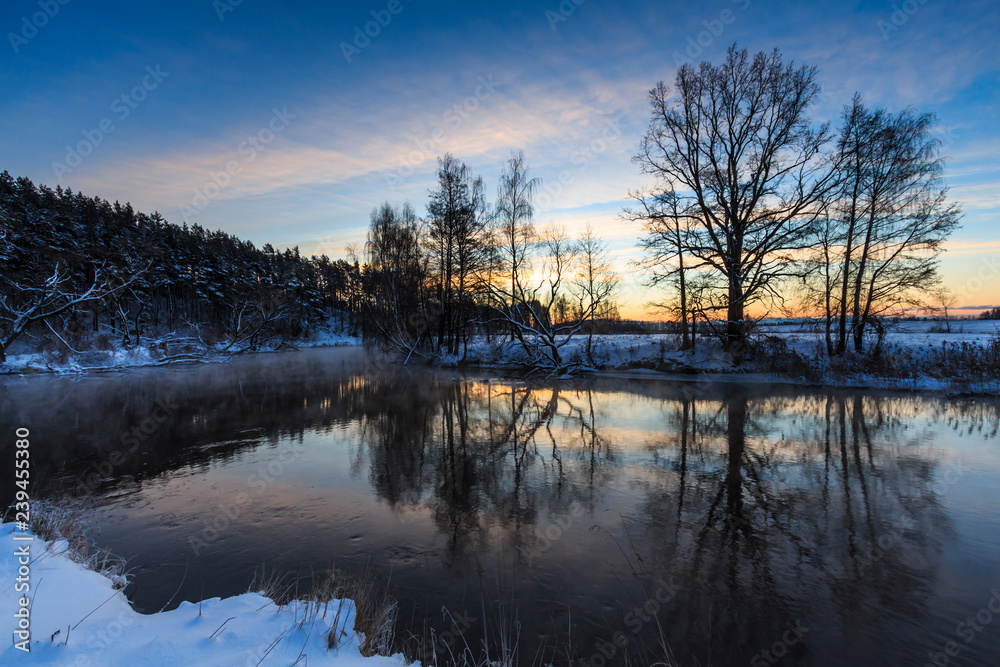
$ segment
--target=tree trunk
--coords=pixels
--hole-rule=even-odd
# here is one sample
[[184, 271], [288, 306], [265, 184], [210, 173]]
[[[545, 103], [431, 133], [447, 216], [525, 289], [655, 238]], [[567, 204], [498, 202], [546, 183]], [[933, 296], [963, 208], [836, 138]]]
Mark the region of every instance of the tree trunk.
[[825, 317], [825, 338], [827, 353], [828, 356], [833, 356], [835, 352], [835, 348], [832, 331], [833, 325], [832, 296], [833, 285], [831, 271], [830, 244], [828, 234], [823, 243], [824, 261], [824, 295]]
[[[850, 270], [855, 232], [857, 224], [857, 202], [860, 195], [860, 156], [859, 152], [860, 147], [855, 146], [855, 171], [846, 241], [843, 269], [843, 277], [841, 289], [841, 309], [838, 326], [838, 334], [836, 354], [843, 355], [846, 350], [847, 326], [847, 307], [849, 292]], [[866, 252], [870, 238], [870, 234], [866, 239]]]
[[728, 310], [727, 308], [726, 350], [732, 356], [735, 363], [739, 364], [742, 360], [746, 346], [745, 336], [743, 329], [744, 309], [742, 288], [739, 284], [738, 279], [734, 277], [730, 279]]
[[586, 355], [588, 363], [594, 365], [592, 350], [593, 349], [594, 323], [594, 314], [592, 312], [589, 318], [589, 322], [588, 335], [586, 349]]
[[861, 295], [865, 272], [870, 251], [875, 222], [875, 206], [872, 202], [867, 225], [866, 236], [859, 263], [857, 274], [855, 278], [854, 311], [853, 329], [855, 350], [859, 353], [863, 351], [863, 333], [867, 318], [861, 314]]
[[683, 258], [683, 254], [680, 250], [680, 241], [678, 241], [678, 254], [679, 266], [678, 270], [680, 299], [681, 319], [681, 331], [682, 339], [680, 351], [685, 351], [692, 347], [691, 339], [689, 337], [688, 315], [685, 270]]

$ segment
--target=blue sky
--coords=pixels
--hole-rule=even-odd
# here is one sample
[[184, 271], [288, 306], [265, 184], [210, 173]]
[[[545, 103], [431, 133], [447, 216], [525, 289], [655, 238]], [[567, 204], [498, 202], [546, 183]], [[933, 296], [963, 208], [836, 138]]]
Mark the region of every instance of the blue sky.
[[[625, 263], [635, 256], [636, 228], [618, 219], [628, 191], [649, 184], [630, 160], [648, 120], [647, 91], [659, 80], [672, 81], [678, 59], [719, 61], [732, 41], [754, 50], [780, 48], [788, 58], [819, 67], [824, 96], [815, 117], [834, 119], [856, 90], [871, 104], [935, 112], [939, 118], [949, 160], [947, 179], [967, 215], [943, 262], [946, 279], [964, 306], [1000, 304], [1000, 160], [1000, 45], [1000, 9], [994, 1], [810, 2], [719, 0], [702, 4], [613, 2], [601, 0], [486, 3], [376, 0], [338, 4], [222, 0], [160, 2], [8, 1], [0, 10], [4, 41], [0, 48], [0, 168], [52, 186], [61, 185], [161, 213], [172, 222], [188, 221], [228, 231], [256, 242], [339, 256], [348, 243], [363, 241], [369, 210], [383, 200], [410, 201], [423, 213], [439, 155], [449, 150], [484, 176], [491, 189], [510, 150], [524, 149], [533, 174], [546, 183], [536, 216], [538, 225], [561, 224], [573, 231], [589, 223], [608, 239], [627, 278], [626, 300], [635, 314], [649, 298]], [[376, 36], [353, 41], [366, 28]]]

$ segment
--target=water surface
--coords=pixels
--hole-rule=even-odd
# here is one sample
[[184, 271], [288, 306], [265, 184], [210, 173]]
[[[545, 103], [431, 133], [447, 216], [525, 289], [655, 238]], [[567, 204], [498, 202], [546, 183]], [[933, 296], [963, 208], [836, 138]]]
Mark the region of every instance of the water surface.
[[[1000, 664], [1000, 606], [1000, 461], [997, 402], [863, 392], [636, 379], [581, 380], [541, 383], [374, 364], [358, 349], [327, 349], [245, 357], [224, 366], [158, 368], [83, 377], [8, 377], [0, 380], [3, 428], [30, 427], [36, 494], [88, 496], [98, 505], [94, 540], [129, 559], [135, 576], [128, 593], [137, 609], [149, 613], [190, 600], [240, 594], [262, 566], [306, 587], [311, 576], [331, 568], [357, 572], [368, 558], [399, 599], [398, 641], [412, 652], [413, 636], [436, 636], [442, 649], [457, 618], [471, 646], [483, 640], [483, 622], [519, 621], [521, 665], [541, 654], [559, 664], [622, 664], [625, 651], [646, 664], [664, 659], [664, 644], [680, 665]], [[0, 470], [4, 490], [13, 489], [12, 463]], [[12, 448], [4, 442], [4, 461], [13, 462]]]

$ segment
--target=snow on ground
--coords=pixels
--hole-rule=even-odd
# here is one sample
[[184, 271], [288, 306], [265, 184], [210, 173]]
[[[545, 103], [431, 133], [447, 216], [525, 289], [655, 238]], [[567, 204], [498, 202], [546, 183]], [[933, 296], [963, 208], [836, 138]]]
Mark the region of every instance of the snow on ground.
[[[943, 321], [929, 320], [902, 320], [895, 322], [887, 322], [886, 342], [901, 345], [910, 345], [939, 344], [946, 342], [953, 344], [964, 342], [985, 344], [1000, 331], [1000, 321], [984, 320], [959, 320], [950, 322], [950, 331], [945, 330], [946, 326]], [[824, 336], [821, 323], [781, 322], [764, 322], [761, 327], [761, 332], [790, 338], [804, 337], [821, 341]]]
[[[710, 372], [733, 370], [730, 356], [723, 351], [718, 341], [710, 336], [699, 335], [696, 351], [678, 352], [679, 336], [675, 334], [612, 334], [593, 336], [592, 354], [595, 365], [607, 369], [622, 369], [648, 362], [663, 366]], [[949, 331], [943, 331], [944, 323], [930, 319], [888, 323], [885, 341], [887, 345], [918, 350], [927, 346], [956, 345], [963, 343], [986, 345], [1000, 332], [1000, 322], [972, 320], [953, 321]], [[792, 350], [806, 357], [825, 357], [825, 341], [821, 325], [814, 322], [764, 321], [757, 333], [783, 339]], [[483, 337], [470, 341], [468, 361], [490, 365], [518, 362], [523, 353], [518, 342], [488, 345]], [[587, 336], [577, 335], [559, 349], [564, 362], [586, 360]], [[460, 356], [440, 359], [446, 366], [458, 363]]]
[[[779, 338], [792, 351], [800, 355], [811, 368], [810, 379], [771, 371], [765, 354], [763, 371], [736, 367], [717, 339], [700, 335], [695, 351], [678, 352], [679, 336], [672, 334], [595, 335], [592, 342], [592, 357], [601, 375], [609, 377], [661, 377], [676, 380], [712, 381], [742, 383], [752, 382], [803, 383], [842, 387], [954, 392], [959, 391], [993, 395], [1000, 394], [1000, 378], [978, 378], [951, 375], [941, 364], [943, 344], [952, 349], [966, 343], [986, 348], [998, 337], [999, 322], [965, 320], [952, 322], [950, 332], [937, 320], [889, 322], [885, 343], [886, 354], [919, 370], [917, 375], [893, 372], [886, 376], [848, 367], [827, 373], [823, 370], [829, 365], [823, 330], [813, 322], [764, 322], [757, 335]], [[525, 356], [518, 343], [488, 344], [481, 338], [470, 342], [468, 363], [501, 367], [516, 363]], [[564, 363], [578, 362], [586, 370], [586, 336], [576, 336], [559, 350]], [[459, 358], [441, 359], [444, 365], [457, 365]]]
[[351, 336], [342, 332], [332, 331], [318, 331], [310, 337], [306, 339], [295, 343], [295, 347], [319, 347], [334, 346], [361, 345], [362, 341], [360, 337]]
[[121, 368], [154, 365], [158, 362], [150, 348], [145, 346], [130, 348], [117, 348], [105, 351], [89, 351], [78, 354], [61, 355], [45, 352], [14, 354], [7, 355], [6, 361], [0, 365], [0, 372], [33, 372], [44, 371], [62, 373], [72, 373], [98, 369]]
[[[678, 352], [678, 337], [665, 334], [613, 334], [594, 336], [592, 342], [592, 358], [596, 366], [607, 369], [625, 368], [645, 362], [655, 362], [660, 365], [694, 368], [707, 372], [723, 371], [732, 367], [730, 358], [716, 341], [700, 339], [696, 351]], [[484, 337], [478, 337], [470, 341], [467, 363], [491, 366], [517, 365], [526, 357], [519, 342], [506, 341], [487, 344]], [[561, 347], [559, 352], [563, 362], [576, 362], [588, 367], [586, 350], [588, 341], [586, 335], [574, 337]], [[451, 356], [440, 359], [443, 365], [456, 365], [461, 356]]]
[[[11, 642], [0, 648], [0, 664], [116, 667], [198, 665], [202, 666], [285, 665], [352, 667], [397, 666], [405, 664], [402, 655], [363, 657], [359, 649], [361, 638], [353, 632], [353, 604], [345, 600], [337, 625], [342, 635], [337, 649], [327, 649], [327, 634], [337, 614], [338, 601], [331, 602], [324, 613], [305, 613], [305, 603], [295, 602], [280, 607], [258, 593], [194, 603], [184, 602], [175, 610], [143, 616], [133, 610], [122, 591], [115, 589], [111, 580], [69, 559], [66, 541], [46, 542], [36, 537], [31, 542], [15, 541], [14, 523], [0, 525], [0, 581], [5, 587], [0, 595], [1, 616], [10, 631], [17, 629], [19, 600], [25, 594], [30, 600], [30, 653], [24, 652]], [[30, 592], [15, 591], [19, 565], [15, 550], [30, 545]]]
[[[160, 339], [154, 339], [143, 345], [130, 347], [113, 346], [110, 350], [90, 350], [71, 353], [37, 352], [17, 354], [8, 354], [5, 362], [0, 364], [0, 373], [41, 372], [76, 373], [94, 370], [120, 369], [165, 364], [163, 348], [176, 346], [179, 339], [166, 336]], [[309, 338], [292, 342], [292, 348], [361, 345], [361, 339], [332, 329], [315, 331]], [[210, 362], [229, 359], [231, 351], [224, 350], [220, 344], [213, 349], [183, 348], [181, 352], [191, 352], [181, 359]], [[273, 351], [273, 345], [260, 348], [261, 352]]]
[[[963, 320], [952, 322], [948, 332], [943, 322], [931, 320], [908, 320], [888, 324], [885, 339], [886, 345], [917, 350], [930, 346], [940, 348], [944, 343], [950, 346], [965, 343], [986, 346], [994, 338], [1000, 334], [1000, 321]], [[820, 327], [813, 325], [797, 324], [768, 324], [762, 327], [763, 333], [783, 338], [790, 348], [799, 353], [808, 356], [822, 354], [825, 349], [825, 335]]]
[[[678, 340], [676, 336], [655, 334], [650, 335], [595, 336], [593, 347], [593, 355], [595, 362], [604, 367], [618, 368], [647, 359], [655, 359], [667, 363], [694, 368], [707, 372], [719, 371], [731, 368], [731, 360], [714, 341], [700, 341], [695, 351], [677, 352]], [[585, 358], [586, 340], [582, 338], [574, 342], [569, 352]]]
[[[720, 381], [723, 375], [737, 373], [740, 383], [747, 377], [746, 370], [736, 368], [717, 340], [709, 336], [699, 336], [695, 351], [678, 352], [679, 336], [672, 334], [614, 334], [593, 336], [592, 353], [594, 365], [606, 372], [654, 368], [663, 374], [678, 373], [710, 374]], [[904, 351], [915, 362], [941, 355], [942, 345], [958, 346], [964, 343], [987, 346], [1000, 335], [1000, 321], [954, 320], [947, 331], [943, 322], [934, 320], [905, 320], [887, 323], [886, 350]], [[155, 342], [148, 347], [124, 348], [61, 356], [55, 353], [11, 354], [0, 368], [0, 374], [43, 371], [67, 373], [164, 364], [163, 344]], [[761, 323], [758, 333], [782, 339], [790, 349], [803, 357], [821, 373], [827, 361], [822, 326], [814, 321], [792, 320], [769, 320]], [[518, 342], [495, 340], [489, 345], [482, 336], [470, 340], [466, 363], [488, 367], [514, 367], [527, 360]], [[338, 331], [337, 322], [331, 322], [331, 326], [302, 341], [296, 341], [293, 347], [360, 345], [362, 341]], [[587, 336], [577, 335], [559, 349], [563, 361], [587, 369]], [[898, 379], [879, 378], [862, 373], [849, 377], [831, 378], [826, 384], [879, 387], [898, 385]], [[954, 381], [926, 377], [926, 383], [908, 377], [908, 389], [955, 390]], [[204, 347], [187, 359], [205, 362], [225, 362], [230, 355], [217, 350], [204, 354]], [[462, 355], [439, 357], [436, 362], [444, 366], [458, 366]], [[1000, 383], [990, 383], [990, 387], [977, 387], [975, 391], [995, 393], [1000, 390]], [[169, 341], [176, 350], [178, 338]]]

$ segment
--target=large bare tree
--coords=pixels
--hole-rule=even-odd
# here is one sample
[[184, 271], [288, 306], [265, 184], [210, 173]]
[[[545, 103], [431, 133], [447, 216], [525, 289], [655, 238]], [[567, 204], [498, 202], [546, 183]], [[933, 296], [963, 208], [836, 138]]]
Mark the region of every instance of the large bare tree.
[[74, 277], [64, 264], [57, 262], [52, 270], [51, 274], [38, 272], [37, 280], [24, 279], [20, 281], [0, 275], [0, 284], [4, 285], [0, 293], [0, 364], [6, 360], [6, 350], [34, 325], [46, 324], [55, 336], [59, 336], [51, 327], [51, 321], [82, 306], [110, 297], [129, 287], [136, 278], [132, 276], [117, 285], [102, 272], [96, 271], [91, 280], [81, 286], [75, 285]]
[[742, 357], [747, 331], [744, 319], [748, 305], [770, 298], [779, 298], [778, 283], [799, 271], [800, 252], [811, 244], [814, 226], [822, 202], [835, 183], [835, 175], [821, 150], [830, 138], [829, 125], [814, 126], [808, 113], [820, 90], [816, 80], [816, 68], [785, 63], [779, 51], [752, 55], [733, 45], [721, 66], [706, 62], [697, 67], [685, 64], [678, 70], [672, 91], [662, 81], [650, 91], [651, 120], [635, 159], [644, 171], [656, 176], [662, 189], [673, 189], [691, 198], [700, 223], [690, 236], [688, 252], [720, 273], [727, 282], [725, 343], [734, 358]]

